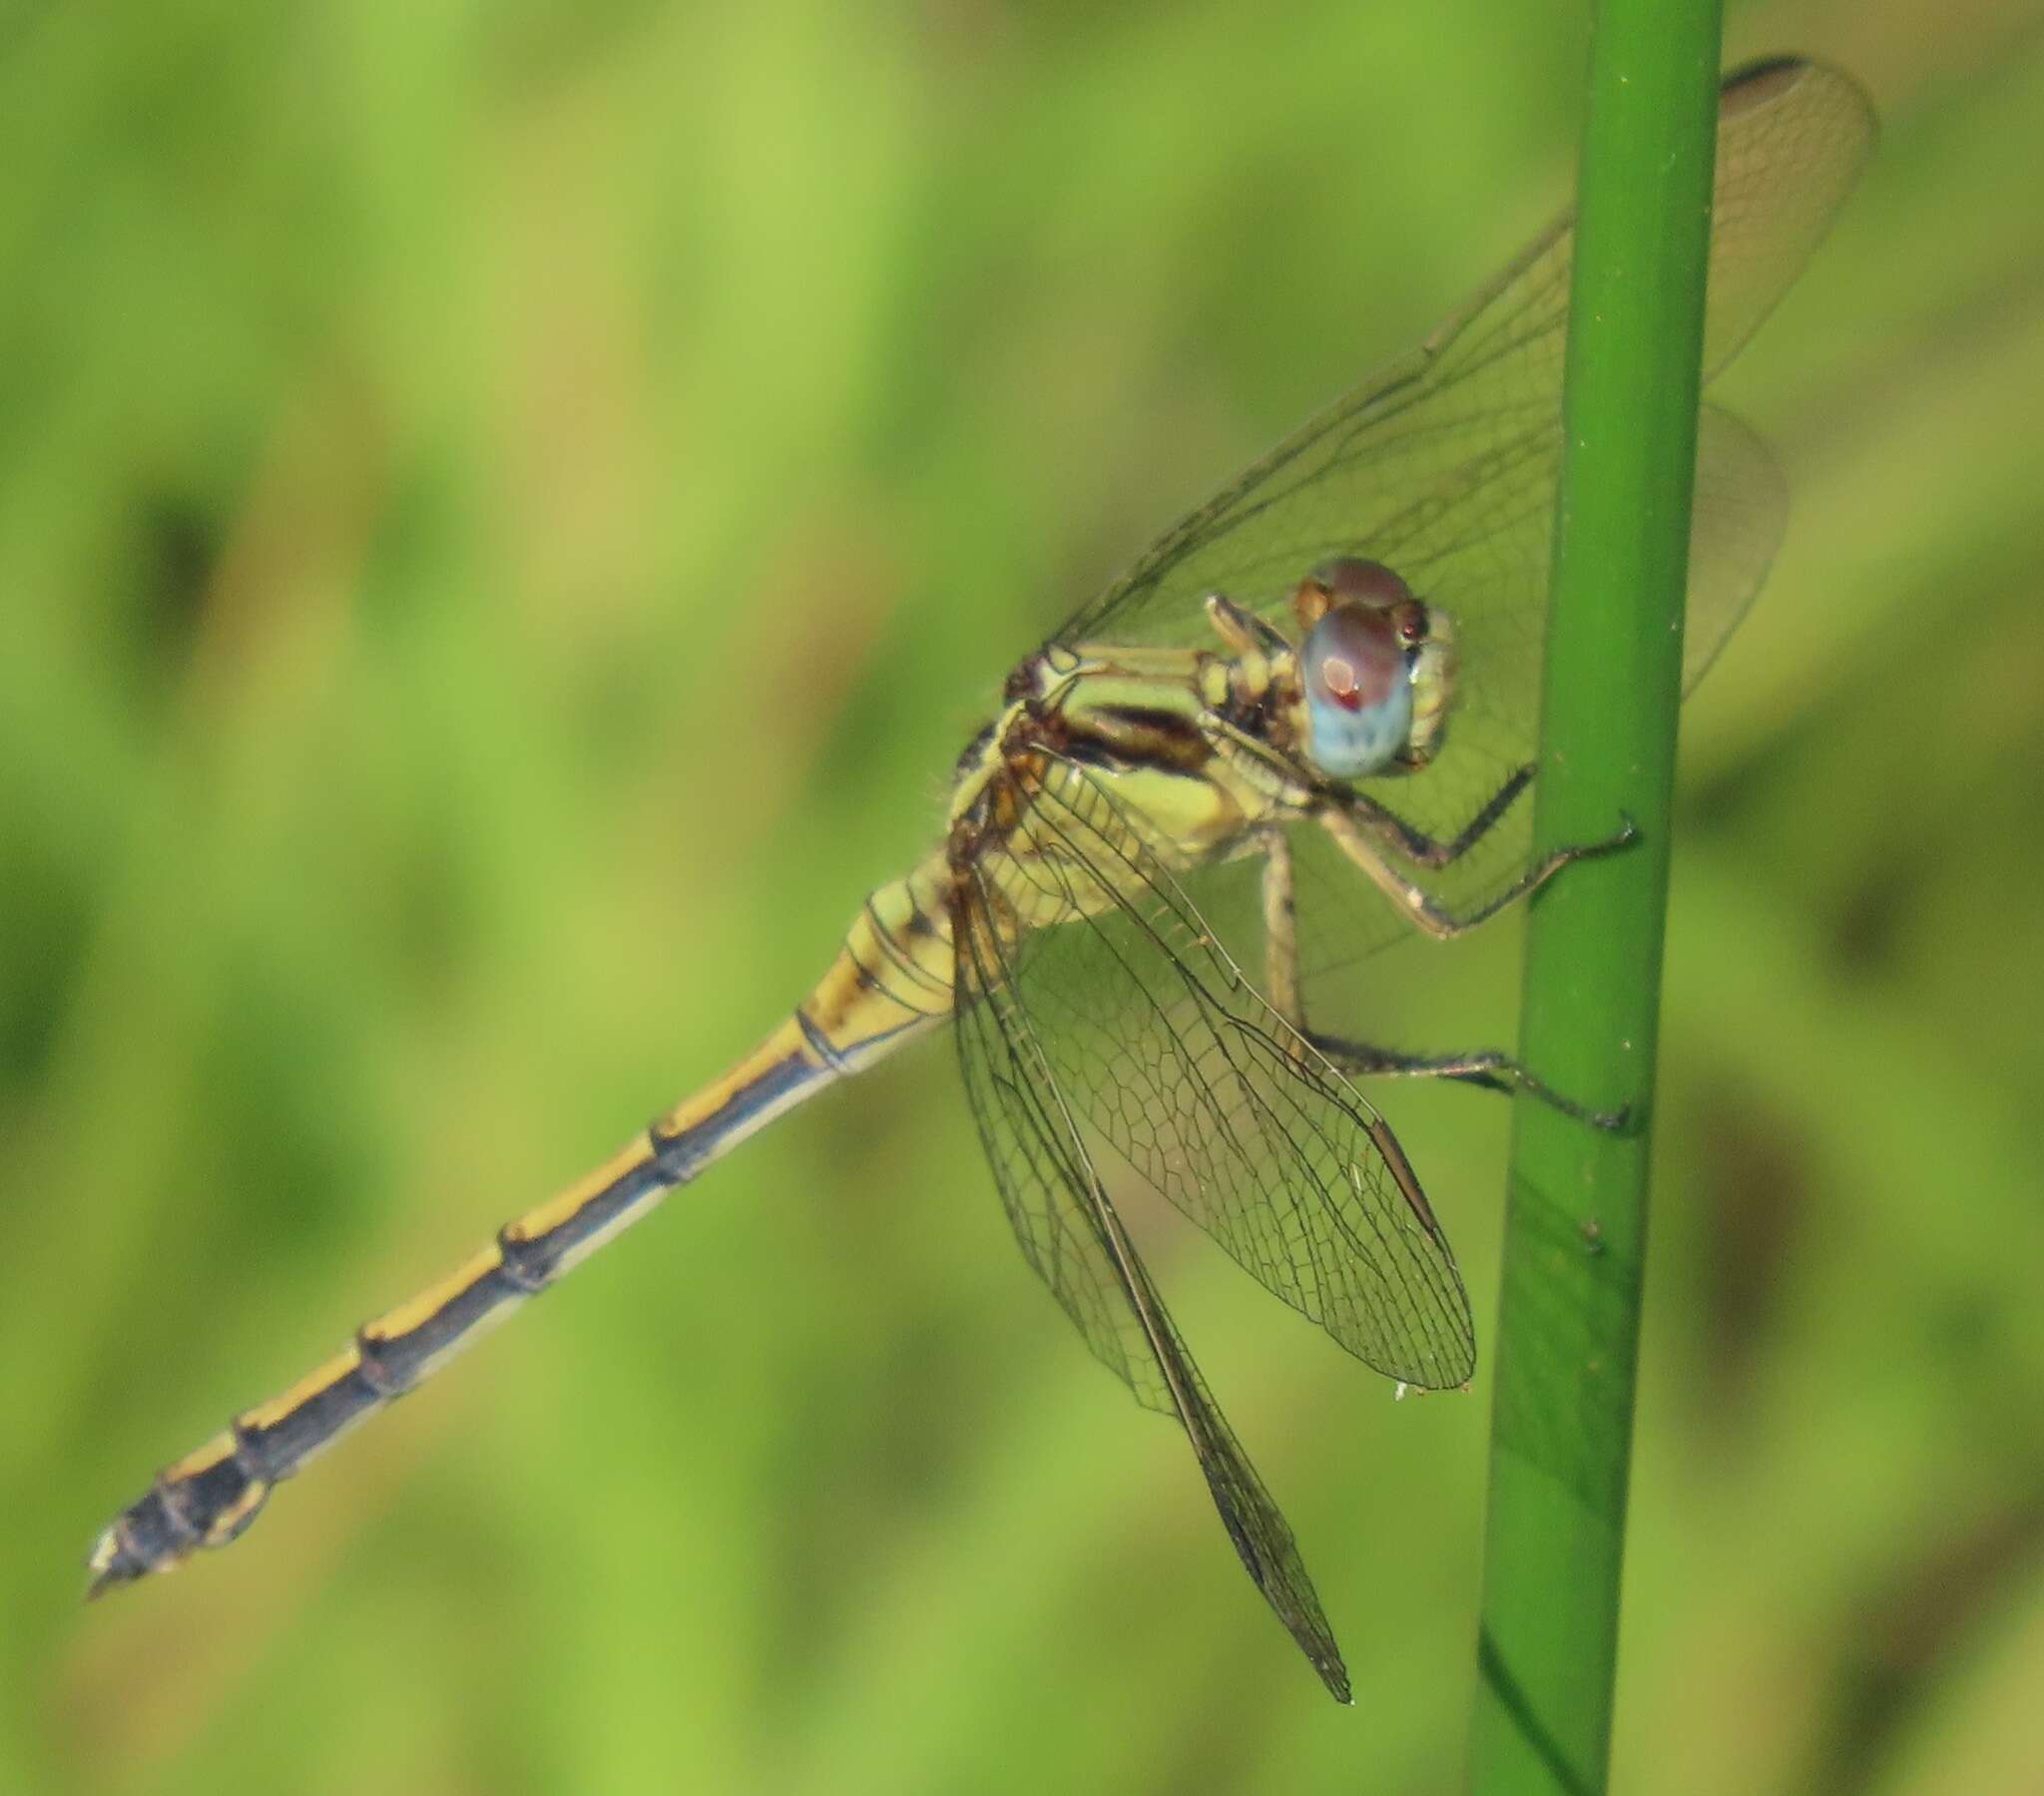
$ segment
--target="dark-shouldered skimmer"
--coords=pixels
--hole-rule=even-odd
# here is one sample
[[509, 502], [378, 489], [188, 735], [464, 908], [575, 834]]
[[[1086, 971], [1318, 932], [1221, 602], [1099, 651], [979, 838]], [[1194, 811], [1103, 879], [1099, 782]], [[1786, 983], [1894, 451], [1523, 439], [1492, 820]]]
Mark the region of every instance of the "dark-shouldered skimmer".
[[[1564, 219], [1413, 351], [1314, 419], [1171, 531], [1008, 676], [1001, 709], [958, 761], [943, 840], [910, 873], [869, 896], [823, 980], [762, 1045], [566, 1192], [515, 1220], [455, 1273], [357, 1330], [351, 1346], [167, 1470], [103, 1532], [89, 1558], [95, 1592], [237, 1539], [280, 1480], [633, 1222], [722, 1153], [815, 1093], [948, 1020], [991, 1170], [1024, 1251], [1088, 1342], [1144, 1404], [1183, 1425], [1243, 1564], [1335, 1696], [1348, 1698], [1348, 1677], [1289, 1531], [1211, 1397], [1119, 1215], [1112, 1191], [1145, 1186], [1171, 1200], [1263, 1283], [1378, 1372], [1417, 1387], [1461, 1386], [1475, 1366], [1471, 1307], [1443, 1232], [1390, 1128], [1352, 1083], [1359, 1076], [1432, 1074], [1561, 1100], [1500, 1054], [1426, 1060], [1319, 1033], [1306, 1017], [1305, 976], [1414, 927], [1448, 937], [1482, 920], [1597, 846], [1532, 858], [1529, 817], [1572, 239]], [[1820, 65], [1779, 61], [1734, 75], [1723, 94], [1709, 280], [1706, 376], [1723, 367], [1780, 297], [1827, 226], [1872, 147], [1873, 115], [1855, 84]], [[1700, 677], [1758, 588], [1784, 527], [1783, 489], [1771, 457], [1742, 425], [1707, 407], [1701, 426], [1686, 677]], [[1327, 948], [1302, 949], [1299, 875], [1310, 873]], [[1248, 928], [1222, 924], [1217, 881], [1247, 899]]]

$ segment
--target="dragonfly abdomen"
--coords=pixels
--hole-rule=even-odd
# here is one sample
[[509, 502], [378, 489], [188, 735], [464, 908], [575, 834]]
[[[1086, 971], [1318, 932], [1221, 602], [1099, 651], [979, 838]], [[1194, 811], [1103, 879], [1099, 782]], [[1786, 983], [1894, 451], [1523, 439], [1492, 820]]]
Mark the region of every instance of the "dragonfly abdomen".
[[354, 1426], [411, 1389], [727, 1148], [836, 1075], [808, 1053], [801, 1030], [790, 1020], [758, 1054], [683, 1110], [700, 1114], [678, 1130], [674, 1112], [569, 1190], [499, 1230], [495, 1240], [448, 1277], [357, 1330], [353, 1343], [283, 1393], [236, 1417], [227, 1430], [172, 1465], [100, 1535], [89, 1558], [93, 1593], [152, 1572], [169, 1571], [195, 1551], [229, 1545], [253, 1523], [271, 1490]]
[[954, 885], [948, 862], [942, 854], [927, 857], [913, 872], [872, 892], [848, 931], [838, 959], [795, 1013], [813, 1050], [838, 1072], [850, 1072], [951, 1013], [954, 1005], [955, 953], [952, 916]]
[[935, 856], [907, 878], [878, 889], [854, 921], [836, 960], [804, 1004], [734, 1070], [667, 1112], [610, 1160], [552, 1199], [503, 1226], [492, 1241], [451, 1275], [358, 1329], [350, 1345], [280, 1395], [236, 1417], [228, 1429], [171, 1466], [101, 1534], [89, 1558], [93, 1592], [174, 1567], [195, 1551], [227, 1546], [251, 1525], [273, 1489], [352, 1427], [421, 1383], [454, 1355], [635, 1221], [715, 1158], [840, 1076], [950, 1013], [952, 963], [948, 870]]

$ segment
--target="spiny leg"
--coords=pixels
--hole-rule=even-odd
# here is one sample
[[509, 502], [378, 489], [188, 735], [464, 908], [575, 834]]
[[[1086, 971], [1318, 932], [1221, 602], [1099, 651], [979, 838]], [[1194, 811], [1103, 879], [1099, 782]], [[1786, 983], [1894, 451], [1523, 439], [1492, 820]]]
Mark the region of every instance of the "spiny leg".
[[[1470, 911], [1455, 913], [1392, 865], [1379, 842], [1369, 838], [1384, 833], [1353, 805], [1337, 807], [1330, 805], [1315, 812], [1315, 818], [1342, 851], [1415, 927], [1438, 939], [1449, 939], [1472, 929], [1535, 891], [1566, 866], [1622, 849], [1637, 838], [1637, 830], [1628, 818], [1616, 835], [1603, 841], [1559, 847], [1530, 863], [1515, 880]], [[1466, 833], [1450, 846], [1457, 856], [1475, 840]], [[1389, 817], [1378, 807], [1371, 807], [1377, 817]], [[1413, 855], [1422, 864], [1435, 864]]]
[[1362, 1077], [1401, 1077], [1442, 1078], [1501, 1093], [1522, 1092], [1571, 1119], [1604, 1130], [1621, 1131], [1629, 1122], [1630, 1110], [1599, 1111], [1573, 1101], [1552, 1088], [1517, 1061], [1499, 1051], [1484, 1051], [1448, 1056], [1418, 1056], [1309, 1031], [1308, 1040], [1343, 1072]]
[[1495, 1050], [1448, 1056], [1419, 1056], [1316, 1032], [1306, 1019], [1297, 968], [1295, 877], [1289, 842], [1282, 830], [1271, 830], [1264, 839], [1263, 914], [1265, 931], [1267, 995], [1273, 1007], [1298, 1030], [1301, 1037], [1342, 1071], [1362, 1077], [1444, 1078], [1503, 1094], [1522, 1092], [1566, 1116], [1596, 1127], [1613, 1130], [1624, 1128], [1629, 1113], [1596, 1111], [1563, 1096], [1510, 1056]]
[[1437, 871], [1458, 859], [1489, 834], [1531, 784], [1535, 770], [1531, 763], [1522, 764], [1508, 777], [1454, 837], [1442, 839], [1419, 830], [1385, 806], [1363, 793], [1346, 793], [1337, 801], [1350, 820], [1412, 863]]
[[[1453, 838], [1437, 838], [1417, 829], [1387, 807], [1363, 793], [1344, 793], [1338, 804], [1351, 820], [1405, 859], [1433, 871], [1452, 864], [1491, 833], [1531, 785], [1536, 770], [1531, 762], [1519, 765]], [[1578, 856], [1626, 845], [1634, 835], [1629, 821], [1614, 838], [1573, 851]]]

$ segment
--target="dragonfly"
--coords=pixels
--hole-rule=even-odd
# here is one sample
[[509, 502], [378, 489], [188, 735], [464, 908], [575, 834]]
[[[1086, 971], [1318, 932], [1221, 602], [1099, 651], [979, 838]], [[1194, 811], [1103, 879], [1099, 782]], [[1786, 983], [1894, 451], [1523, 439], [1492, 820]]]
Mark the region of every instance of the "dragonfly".
[[[1307, 1005], [1329, 970], [1403, 935], [1457, 936], [1629, 833], [1536, 856], [1529, 818], [1573, 232], [1564, 217], [1414, 350], [1310, 421], [1184, 520], [1007, 674], [999, 709], [957, 760], [941, 841], [908, 872], [867, 896], [827, 971], [791, 1014], [728, 1073], [673, 1107], [574, 1186], [512, 1221], [451, 1275], [358, 1328], [347, 1348], [166, 1470], [102, 1532], [88, 1557], [94, 1594], [238, 1539], [277, 1485], [744, 1140], [818, 1093], [947, 1023], [993, 1180], [1024, 1253], [1093, 1350], [1147, 1407], [1181, 1424], [1241, 1563], [1330, 1691], [1348, 1701], [1349, 1677], [1290, 1531], [1208, 1389], [1122, 1217], [1131, 1192], [1172, 1203], [1259, 1280], [1380, 1375], [1423, 1390], [1466, 1385], [1476, 1365], [1472, 1307], [1445, 1234], [1402, 1147], [1358, 1080], [1432, 1076], [1529, 1096], [1603, 1126], [1617, 1122], [1564, 1099], [1503, 1053], [1424, 1058], [1321, 1031]], [[1732, 75], [1722, 93], [1706, 334], [1707, 377], [1734, 356], [1804, 263], [1871, 152], [1872, 111], [1852, 80], [1818, 64], [1779, 60]], [[1701, 417], [1685, 677], [1693, 686], [1757, 592], [1785, 528], [1785, 488], [1771, 455], [1746, 427], [1710, 406]]]

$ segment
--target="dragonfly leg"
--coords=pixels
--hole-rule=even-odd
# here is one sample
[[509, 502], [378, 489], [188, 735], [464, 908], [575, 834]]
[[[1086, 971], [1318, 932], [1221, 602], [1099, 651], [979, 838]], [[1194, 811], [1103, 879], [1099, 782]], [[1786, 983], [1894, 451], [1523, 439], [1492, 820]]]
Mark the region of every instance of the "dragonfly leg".
[[1264, 838], [1263, 913], [1266, 947], [1266, 995], [1273, 1008], [1297, 1030], [1303, 1040], [1344, 1073], [1362, 1077], [1441, 1078], [1508, 1095], [1520, 1091], [1568, 1117], [1602, 1129], [1622, 1130], [1629, 1120], [1629, 1111], [1602, 1112], [1568, 1099], [1503, 1051], [1488, 1050], [1448, 1056], [1421, 1056], [1319, 1033], [1307, 1021], [1298, 977], [1294, 870], [1288, 838], [1282, 830], [1273, 830]]
[[1520, 1092], [1574, 1120], [1607, 1131], [1623, 1131], [1630, 1119], [1629, 1108], [1607, 1113], [1579, 1104], [1553, 1089], [1517, 1061], [1499, 1051], [1483, 1051], [1451, 1056], [1418, 1056], [1306, 1030], [1306, 1039], [1342, 1072], [1361, 1077], [1442, 1078], [1505, 1094]]
[[1303, 1037], [1309, 1039], [1298, 982], [1294, 871], [1288, 838], [1280, 828], [1265, 834], [1262, 888], [1263, 916], [1266, 950], [1266, 996], [1270, 1005]]
[[1618, 834], [1600, 842], [1559, 847], [1529, 864], [1514, 881], [1471, 910], [1456, 913], [1391, 864], [1383, 849], [1349, 809], [1327, 808], [1316, 813], [1316, 819], [1348, 858], [1418, 928], [1441, 940], [1465, 933], [1536, 890], [1569, 864], [1622, 849], [1636, 839], [1637, 831], [1628, 819]]
[[1205, 606], [1211, 627], [1237, 657], [1256, 655], [1271, 656], [1285, 653], [1291, 647], [1283, 635], [1259, 616], [1237, 605], [1223, 593], [1215, 592], [1207, 596]]
[[1453, 863], [1489, 834], [1531, 784], [1535, 768], [1529, 763], [1521, 765], [1498, 789], [1453, 838], [1436, 838], [1416, 829], [1386, 807], [1363, 794], [1349, 794], [1341, 801], [1341, 811], [1349, 820], [1395, 850], [1403, 858], [1427, 869], [1438, 869]]

